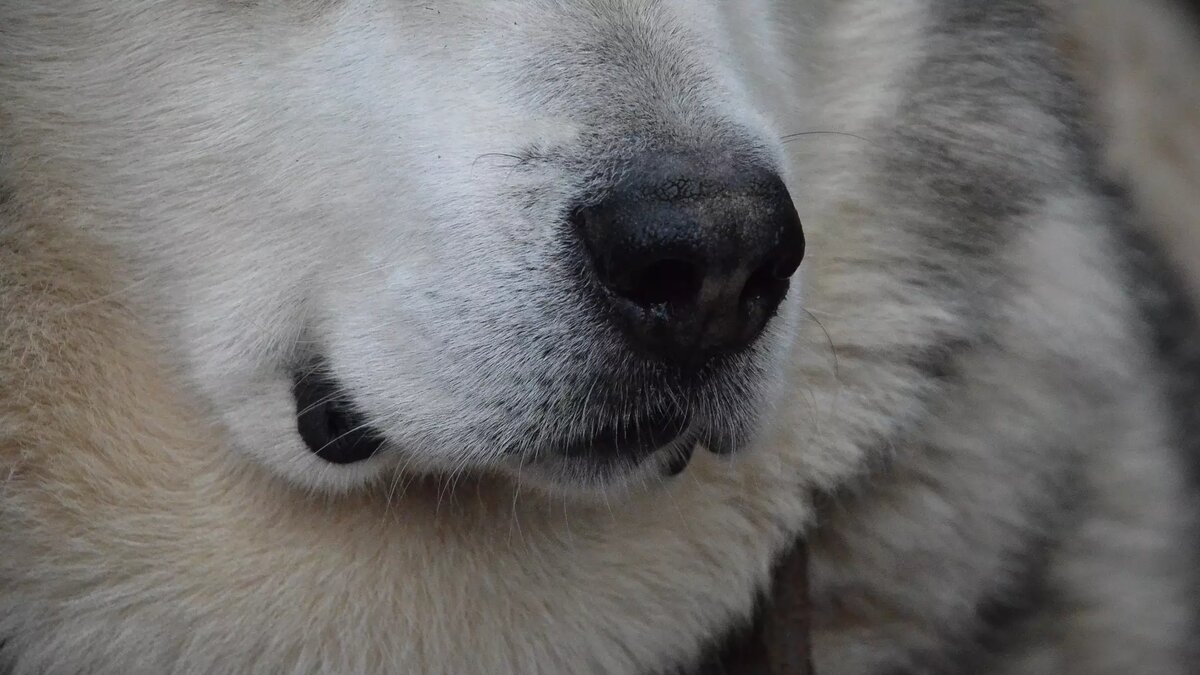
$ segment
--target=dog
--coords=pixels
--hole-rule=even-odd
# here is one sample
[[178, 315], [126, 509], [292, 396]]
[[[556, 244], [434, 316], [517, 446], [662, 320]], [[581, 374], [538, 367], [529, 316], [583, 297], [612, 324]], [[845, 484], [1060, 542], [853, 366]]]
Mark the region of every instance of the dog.
[[780, 555], [801, 538], [808, 547], [812, 657], [817, 673], [1185, 673], [1195, 635], [1194, 491], [1200, 364], [1191, 306], [1154, 244], [1132, 227], [1123, 195], [1095, 172], [1095, 138], [1056, 42], [1063, 26], [1039, 3], [1021, 0], [540, 0], [373, 2], [358, 0], [51, 0], [0, 5], [0, 476], [0, 667], [14, 673], [659, 673], [701, 670], [748, 621]]

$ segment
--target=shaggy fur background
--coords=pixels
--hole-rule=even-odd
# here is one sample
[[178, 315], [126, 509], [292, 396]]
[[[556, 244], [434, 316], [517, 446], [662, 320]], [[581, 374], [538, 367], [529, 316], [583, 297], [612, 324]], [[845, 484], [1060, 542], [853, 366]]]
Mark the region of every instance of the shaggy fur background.
[[1097, 119], [1105, 133], [1105, 170], [1129, 188], [1142, 214], [1141, 222], [1165, 240], [1174, 261], [1187, 275], [1194, 293], [1200, 298], [1200, 2], [1189, 0], [1048, 0], [1056, 9], [1068, 15], [1071, 32], [1068, 49], [1074, 54], [1081, 78], [1095, 93]]

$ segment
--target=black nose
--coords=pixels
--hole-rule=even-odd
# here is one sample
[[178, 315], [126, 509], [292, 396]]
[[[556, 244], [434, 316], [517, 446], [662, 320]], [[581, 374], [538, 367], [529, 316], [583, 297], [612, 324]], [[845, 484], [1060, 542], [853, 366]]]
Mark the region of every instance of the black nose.
[[714, 355], [744, 350], [759, 336], [785, 296], [792, 276], [804, 256], [804, 239], [800, 220], [783, 182], [775, 172], [750, 164], [715, 165], [687, 155], [660, 155], [637, 163], [601, 202], [576, 210], [573, 218], [589, 258], [595, 286], [619, 326], [635, 347], [657, 359], [695, 365]]

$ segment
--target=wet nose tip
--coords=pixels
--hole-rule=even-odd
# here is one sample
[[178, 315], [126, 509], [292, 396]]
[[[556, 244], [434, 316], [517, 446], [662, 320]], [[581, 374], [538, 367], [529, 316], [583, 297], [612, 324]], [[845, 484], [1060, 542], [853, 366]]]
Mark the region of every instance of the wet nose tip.
[[575, 210], [572, 218], [589, 260], [594, 285], [624, 335], [635, 348], [658, 359], [696, 363], [714, 354], [743, 351], [758, 338], [786, 295], [790, 280], [804, 257], [804, 239], [800, 220], [786, 187], [775, 172], [759, 166], [713, 167], [689, 158], [669, 157], [639, 163], [602, 201]]

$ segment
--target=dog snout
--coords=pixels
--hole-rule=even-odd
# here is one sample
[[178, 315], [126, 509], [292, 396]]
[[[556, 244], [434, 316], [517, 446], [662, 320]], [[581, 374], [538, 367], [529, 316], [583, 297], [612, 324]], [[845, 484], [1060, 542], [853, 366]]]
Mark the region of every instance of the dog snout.
[[804, 238], [800, 220], [784, 183], [774, 171], [751, 162], [715, 162], [688, 155], [662, 154], [636, 162], [600, 201], [575, 210], [572, 219], [590, 264], [591, 285], [632, 347], [652, 358], [684, 365], [699, 365], [715, 355], [741, 352], [755, 341], [777, 310], [804, 255]]

